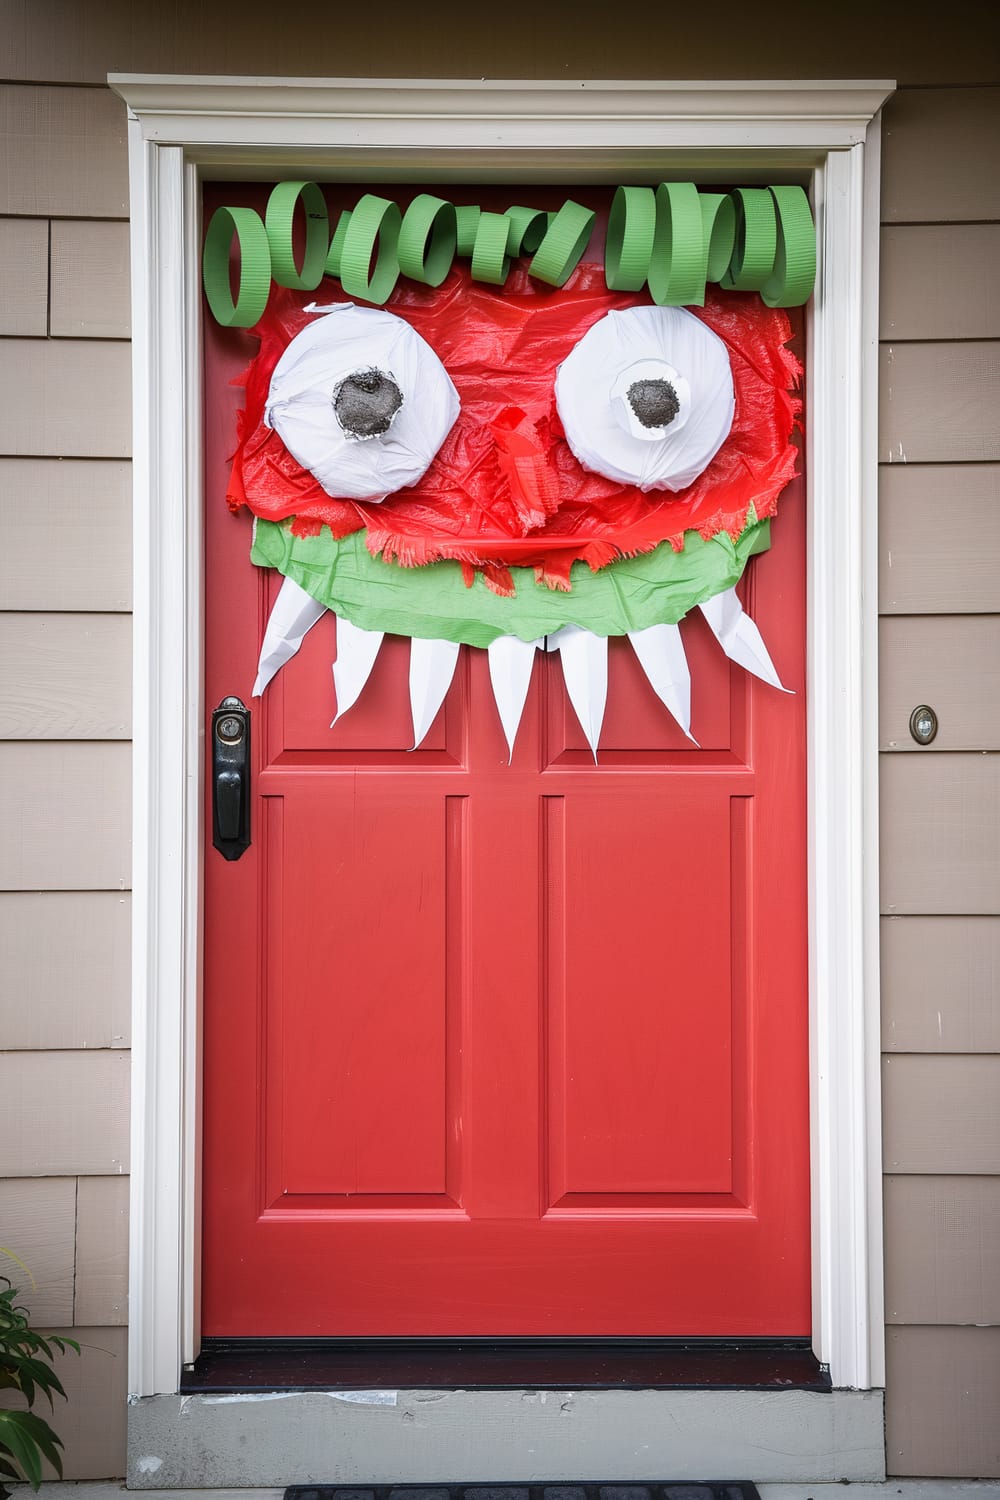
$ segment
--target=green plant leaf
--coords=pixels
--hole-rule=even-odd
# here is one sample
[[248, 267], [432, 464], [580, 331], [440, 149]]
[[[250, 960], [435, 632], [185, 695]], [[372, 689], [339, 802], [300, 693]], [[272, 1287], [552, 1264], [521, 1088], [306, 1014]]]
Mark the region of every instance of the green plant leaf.
[[0, 1443], [20, 1467], [25, 1477], [33, 1489], [37, 1490], [41, 1481], [42, 1472], [38, 1446], [29, 1434], [23, 1430], [23, 1419], [31, 1414], [19, 1411], [0, 1411]]

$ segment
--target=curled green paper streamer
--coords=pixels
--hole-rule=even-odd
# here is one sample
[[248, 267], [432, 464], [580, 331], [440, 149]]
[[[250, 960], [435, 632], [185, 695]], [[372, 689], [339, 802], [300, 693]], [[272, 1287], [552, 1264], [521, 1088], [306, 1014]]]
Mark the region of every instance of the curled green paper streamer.
[[330, 245], [324, 269], [326, 274], [339, 278], [344, 239], [351, 219], [351, 212], [346, 210], [340, 214]]
[[431, 194], [421, 194], [414, 199], [404, 213], [398, 239], [398, 256], [401, 273], [428, 286], [437, 287], [444, 281], [451, 267], [456, 251], [457, 236], [455, 207], [448, 202]]
[[474, 248], [477, 226], [481, 211], [477, 205], [461, 205], [456, 207], [456, 224], [457, 254], [464, 257], [471, 256]]
[[731, 194], [737, 215], [735, 245], [729, 270], [720, 283], [724, 288], [742, 290], [761, 290], [771, 275], [777, 247], [777, 224], [774, 198], [767, 188], [736, 188]]
[[507, 251], [510, 228], [510, 222], [505, 214], [482, 212], [478, 220], [471, 262], [471, 272], [473, 279], [494, 285], [503, 285], [509, 272], [511, 261]]
[[402, 216], [397, 203], [372, 194], [364, 194], [355, 207], [345, 233], [341, 256], [340, 280], [348, 294], [376, 304], [383, 304], [391, 293], [399, 277], [400, 269], [397, 248]]
[[649, 292], [657, 305], [679, 306], [704, 304], [706, 263], [701, 205], [697, 189], [690, 183], [663, 183], [656, 190], [656, 225], [648, 277]]
[[807, 197], [801, 186], [770, 187], [777, 214], [777, 244], [772, 273], [761, 289], [761, 299], [770, 307], [790, 307], [803, 305], [811, 295], [815, 281], [816, 265], [815, 231]]
[[[265, 226], [271, 254], [271, 274], [276, 284], [293, 289], [313, 290], [317, 287], [324, 273], [329, 243], [329, 221], [325, 198], [316, 183], [307, 181], [285, 181], [277, 184], [269, 196], [265, 214]], [[306, 222], [306, 241], [301, 270], [296, 266], [292, 238], [295, 207], [301, 199]]]
[[642, 556], [620, 559], [594, 572], [583, 561], [572, 564], [570, 592], [552, 590], [536, 583], [532, 568], [512, 567], [516, 596], [504, 599], [491, 592], [479, 576], [466, 588], [458, 561], [444, 561], [407, 569], [371, 556], [360, 531], [337, 541], [326, 526], [317, 536], [295, 537], [290, 524], [256, 520], [250, 560], [259, 566], [274, 567], [316, 599], [360, 628], [486, 647], [500, 635], [513, 635], [527, 642], [552, 633], [568, 622], [580, 625], [600, 636], [618, 635], [659, 623], [675, 623], [697, 605], [738, 583], [749, 557], [769, 548], [769, 522], [756, 520], [752, 519], [735, 543], [724, 531], [706, 541], [695, 531], [686, 532], [683, 551], [675, 554], [668, 541]]
[[701, 209], [706, 281], [716, 283], [727, 273], [735, 245], [736, 223], [736, 213], [733, 201], [730, 195], [699, 193], [699, 201]]
[[605, 277], [608, 288], [617, 291], [638, 291], [642, 289], [649, 271], [656, 226], [656, 200], [654, 190], [647, 187], [629, 187], [619, 186], [613, 197], [608, 223], [605, 258]]
[[[203, 252], [203, 283], [207, 301], [215, 319], [223, 327], [251, 328], [262, 315], [267, 305], [271, 280], [271, 254], [267, 232], [258, 214], [251, 209], [220, 207], [214, 213], [207, 230]], [[240, 248], [239, 285], [235, 304], [232, 297], [229, 266], [234, 235]]]
[[510, 227], [507, 250], [510, 256], [515, 257], [522, 254], [533, 254], [539, 247], [548, 226], [549, 216], [546, 211], [522, 206], [512, 206], [506, 210], [506, 216], [510, 223]]
[[564, 285], [582, 258], [588, 244], [597, 214], [568, 199], [549, 224], [539, 247], [528, 268], [531, 275], [559, 288]]

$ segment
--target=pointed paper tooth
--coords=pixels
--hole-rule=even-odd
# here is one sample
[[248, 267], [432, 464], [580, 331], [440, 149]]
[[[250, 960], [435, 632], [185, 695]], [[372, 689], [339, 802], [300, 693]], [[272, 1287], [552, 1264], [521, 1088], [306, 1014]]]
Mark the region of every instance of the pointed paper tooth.
[[424, 739], [442, 704], [452, 680], [460, 648], [459, 644], [448, 641], [413, 638], [411, 642], [409, 688], [414, 737], [413, 749], [417, 749]]
[[337, 709], [331, 728], [356, 702], [368, 679], [383, 640], [383, 632], [363, 630], [343, 617], [337, 615], [337, 657], [332, 667]]
[[701, 611], [727, 656], [733, 661], [760, 679], [784, 692], [792, 692], [783, 686], [775, 669], [757, 625], [744, 611], [734, 589], [729, 589], [699, 605]]
[[495, 700], [511, 758], [518, 729], [528, 691], [536, 649], [543, 644], [542, 639], [527, 643], [514, 636], [500, 636], [488, 646], [489, 671]]
[[598, 636], [577, 625], [570, 624], [562, 627], [549, 641], [547, 649], [559, 649], [567, 692], [596, 762], [598, 746], [607, 697], [607, 638]]
[[697, 745], [690, 731], [690, 707], [691, 689], [690, 674], [679, 629], [676, 624], [662, 623], [643, 629], [629, 632], [629, 638], [642, 668], [654, 691], [674, 718], [687, 738]]
[[269, 617], [259, 657], [257, 675], [252, 691], [252, 696], [259, 697], [280, 668], [297, 653], [307, 632], [326, 611], [326, 606], [315, 600], [291, 579], [285, 577]]

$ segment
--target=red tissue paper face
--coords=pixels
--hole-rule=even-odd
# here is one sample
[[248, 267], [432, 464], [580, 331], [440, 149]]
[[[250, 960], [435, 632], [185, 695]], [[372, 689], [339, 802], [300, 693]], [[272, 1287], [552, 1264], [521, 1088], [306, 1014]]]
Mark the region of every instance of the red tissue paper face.
[[[791, 438], [802, 402], [792, 392], [802, 365], [786, 346], [792, 332], [786, 312], [766, 307], [756, 294], [710, 291], [706, 307], [689, 309], [727, 344], [735, 391], [735, 417], [724, 446], [687, 490], [650, 494], [584, 470], [568, 446], [555, 408], [555, 370], [589, 329], [609, 312], [650, 303], [642, 294], [608, 292], [602, 266], [585, 262], [562, 290], [542, 286], [518, 269], [501, 290], [474, 282], [465, 267], [456, 266], [438, 290], [407, 282], [396, 288], [385, 309], [406, 320], [436, 352], [461, 397], [461, 413], [423, 479], [377, 503], [331, 497], [262, 420], [272, 372], [287, 345], [316, 315], [303, 312], [304, 294], [276, 289], [255, 332], [262, 345], [239, 382], [247, 390], [228, 491], [231, 509], [245, 504], [258, 516], [275, 522], [292, 516], [297, 534], [316, 534], [325, 523], [337, 538], [365, 528], [371, 554], [407, 567], [445, 559], [460, 560], [470, 583], [477, 569], [496, 593], [513, 593], [509, 566], [533, 566], [540, 584], [567, 589], [572, 562], [583, 560], [595, 570], [624, 555], [648, 552], [664, 541], [682, 551], [685, 530], [739, 536], [752, 506], [758, 520], [775, 514], [779, 494], [796, 472], [797, 449]], [[337, 286], [332, 300], [348, 302]]]

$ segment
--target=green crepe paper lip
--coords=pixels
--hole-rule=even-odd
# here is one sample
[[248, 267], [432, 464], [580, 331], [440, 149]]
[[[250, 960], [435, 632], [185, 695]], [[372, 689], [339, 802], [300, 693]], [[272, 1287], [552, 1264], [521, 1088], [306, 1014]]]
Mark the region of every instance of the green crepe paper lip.
[[775, 200], [768, 188], [741, 188], [734, 189], [733, 196], [737, 215], [735, 248], [729, 270], [719, 283], [724, 289], [759, 290], [767, 283], [774, 265], [778, 236]]
[[816, 238], [808, 199], [803, 189], [795, 185], [769, 188], [777, 213], [777, 244], [772, 274], [761, 289], [762, 302], [771, 307], [801, 306], [808, 300], [814, 287], [816, 271]]
[[652, 188], [619, 186], [613, 197], [607, 229], [605, 259], [605, 277], [608, 289], [618, 291], [641, 291], [649, 272], [657, 221], [655, 192]]
[[433, 287], [439, 286], [447, 276], [455, 257], [457, 240], [457, 223], [455, 207], [450, 203], [432, 194], [419, 194], [411, 203], [403, 215], [397, 247], [400, 269], [407, 277]]
[[581, 260], [589, 242], [597, 214], [571, 200], [567, 200], [550, 221], [539, 247], [529, 265], [529, 275], [555, 286], [562, 287]]
[[704, 236], [702, 214], [698, 191], [691, 183], [665, 183], [658, 187], [655, 194], [656, 212], [654, 240], [649, 268], [648, 283], [650, 294], [657, 305], [677, 306], [704, 305], [707, 257], [703, 252]]
[[471, 263], [471, 275], [475, 280], [498, 286], [503, 286], [509, 272], [511, 260], [507, 252], [511, 225], [506, 215], [483, 211], [478, 219]]
[[400, 272], [397, 248], [402, 219], [401, 211], [396, 203], [373, 194], [364, 194], [355, 206], [345, 231], [340, 258], [340, 281], [347, 294], [377, 304], [384, 304], [394, 288]]
[[667, 541], [645, 555], [617, 560], [595, 572], [579, 561], [572, 566], [570, 592], [554, 591], [536, 583], [533, 569], [512, 567], [516, 597], [503, 599], [490, 591], [479, 576], [466, 588], [458, 561], [443, 561], [408, 570], [371, 556], [361, 531], [337, 541], [326, 527], [316, 536], [295, 537], [289, 521], [277, 523], [256, 519], [250, 560], [260, 567], [274, 567], [317, 600], [361, 629], [486, 647], [499, 636], [512, 635], [528, 642], [553, 633], [567, 623], [577, 624], [600, 636], [619, 635], [659, 623], [676, 623], [695, 606], [737, 584], [750, 557], [770, 546], [769, 521], [754, 521], [752, 512], [747, 527], [735, 542], [724, 532], [706, 541], [695, 531], [686, 532], [683, 552], [675, 553]]

